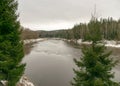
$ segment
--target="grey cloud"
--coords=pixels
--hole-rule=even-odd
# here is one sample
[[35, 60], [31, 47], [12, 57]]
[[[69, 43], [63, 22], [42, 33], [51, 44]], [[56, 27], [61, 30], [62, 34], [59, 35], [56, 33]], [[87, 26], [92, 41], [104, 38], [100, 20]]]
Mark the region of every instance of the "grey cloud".
[[111, 16], [115, 18], [119, 18], [120, 13], [119, 8], [120, 10], [120, 1], [118, 0], [19, 0], [19, 4], [20, 18], [22, 23], [36, 23], [34, 22], [40, 23], [55, 22], [59, 21], [74, 22], [82, 20], [89, 20], [91, 16], [91, 14], [94, 10], [94, 6], [96, 3], [97, 13], [99, 17], [106, 17]]

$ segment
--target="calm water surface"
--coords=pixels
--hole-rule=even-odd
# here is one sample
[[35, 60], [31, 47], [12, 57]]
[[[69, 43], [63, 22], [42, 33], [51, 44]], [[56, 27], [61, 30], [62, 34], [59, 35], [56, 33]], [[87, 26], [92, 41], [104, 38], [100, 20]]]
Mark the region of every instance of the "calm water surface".
[[[24, 57], [23, 62], [26, 62], [27, 64], [26, 68], [25, 73], [35, 85], [36, 86], [71, 86], [70, 83], [74, 75], [73, 71], [73, 67], [74, 68], [76, 67], [73, 61], [73, 58], [79, 58], [81, 55], [81, 50], [79, 49], [77, 49], [69, 45], [63, 41], [61, 40], [45, 40], [47, 41], [40, 42], [36, 44], [34, 44], [34, 46], [29, 54]], [[118, 66], [112, 70], [116, 72], [115, 75], [116, 75], [115, 79], [116, 81], [120, 81], [120, 75], [119, 70], [120, 72], [120, 66]], [[120, 59], [119, 53], [120, 49], [114, 51], [112, 56], [117, 57], [115, 58]], [[111, 50], [113, 50], [112, 48]]]

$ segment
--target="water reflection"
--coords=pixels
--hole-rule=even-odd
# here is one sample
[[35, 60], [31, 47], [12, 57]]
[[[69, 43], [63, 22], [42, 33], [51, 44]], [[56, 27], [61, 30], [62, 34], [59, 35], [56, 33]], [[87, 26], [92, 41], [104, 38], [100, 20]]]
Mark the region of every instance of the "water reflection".
[[25, 55], [31, 54], [30, 53], [31, 51], [34, 46], [33, 47], [34, 43], [29, 43], [27, 44], [26, 44], [23, 46]]

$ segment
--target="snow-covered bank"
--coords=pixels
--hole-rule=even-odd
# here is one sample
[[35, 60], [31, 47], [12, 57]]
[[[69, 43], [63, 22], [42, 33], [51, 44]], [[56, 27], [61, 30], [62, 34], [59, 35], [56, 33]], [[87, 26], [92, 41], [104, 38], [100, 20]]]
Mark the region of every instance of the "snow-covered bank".
[[[111, 47], [120, 48], [120, 41], [118, 41], [110, 40], [112, 41], [106, 40], [101, 41], [104, 43], [106, 47]], [[91, 42], [83, 42], [80, 38], [77, 42], [79, 43], [77, 44], [91, 44]]]
[[120, 41], [116, 41], [112, 40], [112, 41], [105, 40], [105, 42], [104, 40], [105, 46], [110, 47], [120, 48]]
[[[109, 47], [120, 48], [120, 41], [116, 41], [112, 40], [111, 41], [107, 40], [102, 40], [102, 42], [106, 45], [104, 46]], [[76, 43], [81, 44], [91, 44], [93, 42], [84, 41], [83, 43], [82, 39], [80, 39], [76, 41], [78, 42]], [[73, 40], [71, 41], [75, 43], [75, 41]], [[69, 42], [72, 40], [67, 40]]]
[[26, 76], [22, 76], [20, 80], [17, 85], [18, 86], [35, 86]]
[[45, 38], [41, 38], [37, 39], [30, 39], [22, 41], [25, 43], [23, 44], [26, 44], [33, 43], [43, 41], [47, 39]]
[[[16, 86], [35, 86], [26, 76], [22, 76], [19, 82], [18, 82]], [[0, 86], [7, 86], [7, 81], [1, 80], [0, 82]]]

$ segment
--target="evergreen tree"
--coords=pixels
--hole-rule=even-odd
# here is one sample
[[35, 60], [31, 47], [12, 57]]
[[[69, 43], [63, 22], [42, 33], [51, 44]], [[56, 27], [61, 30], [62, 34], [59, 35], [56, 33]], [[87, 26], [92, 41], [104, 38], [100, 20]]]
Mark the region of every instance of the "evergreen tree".
[[80, 39], [80, 30], [79, 25], [75, 25], [72, 30], [73, 31], [73, 35], [76, 43], [77, 45], [77, 40]]
[[17, 12], [17, 8], [18, 4], [16, 0], [0, 0], [0, 80], [4, 80], [8, 81], [8, 86], [15, 86], [18, 81], [23, 73], [25, 65], [20, 63], [22, 62], [21, 61], [24, 55], [23, 50], [23, 44], [20, 39], [20, 32], [19, 27], [20, 29], [20, 24], [18, 20], [17, 21], [18, 16], [16, 10]]
[[72, 83], [73, 86], [120, 86], [117, 82], [112, 81], [112, 78], [114, 78], [114, 74], [111, 72], [112, 68], [116, 65], [117, 61], [115, 61], [111, 58], [109, 57], [111, 53], [112, 52], [105, 52], [105, 48], [104, 44], [103, 44], [100, 42], [102, 38], [100, 30], [100, 24], [96, 19], [91, 21], [90, 22], [88, 26], [89, 30], [90, 33], [88, 33], [85, 40], [88, 40], [92, 42], [91, 46], [88, 47], [84, 46], [82, 50], [83, 55], [84, 56], [79, 59], [81, 60], [78, 60], [74, 59], [75, 62], [78, 67], [78, 69], [74, 70], [76, 76], [73, 78], [74, 80]]

